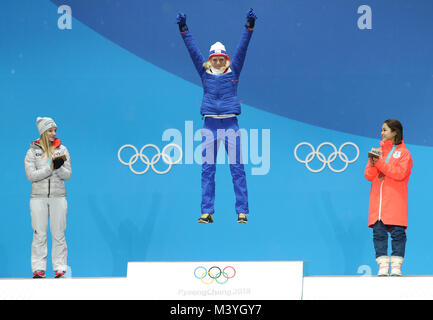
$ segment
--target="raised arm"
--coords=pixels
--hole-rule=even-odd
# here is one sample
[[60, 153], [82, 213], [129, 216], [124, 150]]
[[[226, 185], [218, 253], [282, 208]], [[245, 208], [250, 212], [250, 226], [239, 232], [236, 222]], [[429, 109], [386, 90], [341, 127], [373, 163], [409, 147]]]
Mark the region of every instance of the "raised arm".
[[186, 24], [186, 14], [179, 13], [176, 20], [179, 27], [179, 30], [187, 48], [194, 65], [201, 78], [205, 70], [202, 64], [206, 61], [200, 51], [190, 33]]
[[241, 39], [236, 50], [232, 60], [231, 68], [239, 75], [243, 66], [246, 55], [247, 50], [253, 31], [257, 17], [252, 8], [247, 13], [246, 20], [246, 24], [242, 34]]

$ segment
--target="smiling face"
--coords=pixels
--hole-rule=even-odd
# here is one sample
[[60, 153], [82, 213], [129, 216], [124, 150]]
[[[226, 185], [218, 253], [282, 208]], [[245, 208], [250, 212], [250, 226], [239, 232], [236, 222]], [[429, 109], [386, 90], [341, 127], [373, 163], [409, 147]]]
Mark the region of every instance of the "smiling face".
[[213, 68], [220, 69], [225, 67], [226, 66], [227, 58], [223, 56], [214, 56], [209, 60]]
[[384, 141], [391, 141], [395, 142], [395, 137], [397, 133], [397, 132], [391, 130], [387, 124], [385, 122], [382, 127], [381, 134], [383, 142]]
[[55, 141], [56, 137], [56, 133], [57, 129], [56, 127], [53, 127], [51, 128], [46, 131], [46, 135], [50, 142], [53, 143]]

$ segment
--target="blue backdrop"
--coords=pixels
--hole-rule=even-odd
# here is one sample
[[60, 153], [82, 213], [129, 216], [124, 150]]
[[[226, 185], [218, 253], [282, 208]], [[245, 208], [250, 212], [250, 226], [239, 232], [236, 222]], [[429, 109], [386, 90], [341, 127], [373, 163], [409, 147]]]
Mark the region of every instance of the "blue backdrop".
[[[370, 183], [363, 176], [367, 151], [379, 142], [381, 124], [388, 118], [399, 118], [404, 126], [405, 141], [412, 154], [414, 165], [409, 186], [409, 224], [404, 274], [432, 274], [433, 260], [427, 226], [433, 224], [429, 201], [433, 176], [430, 163], [433, 153], [432, 109], [433, 97], [433, 2], [429, 0], [348, 1], [342, 0], [247, 1], [209, 0], [161, 1], [7, 0], [0, 3], [0, 105], [2, 117], [0, 132], [3, 142], [0, 164], [1, 172], [0, 277], [28, 277], [30, 273], [30, 250], [32, 235], [29, 206], [30, 182], [25, 179], [23, 161], [30, 142], [37, 138], [36, 116], [51, 116], [58, 125], [58, 136], [71, 152], [73, 176], [67, 183], [68, 215], [67, 239], [69, 250], [68, 263], [74, 276], [125, 276], [128, 261], [259, 260], [306, 260], [306, 275], [355, 275], [360, 270], [377, 271], [371, 233], [367, 225]], [[250, 147], [257, 129], [259, 141], [270, 132], [269, 169], [259, 176], [251, 172], [260, 165], [250, 158], [246, 168], [251, 213], [247, 225], [237, 225], [234, 209], [234, 194], [228, 165], [218, 165], [215, 224], [199, 225], [201, 195], [200, 181], [201, 165], [193, 161], [187, 164], [188, 148], [196, 149], [201, 142], [190, 139], [189, 131], [195, 132], [203, 126], [199, 110], [202, 93], [200, 81], [175, 24], [176, 13], [187, 13], [190, 31], [205, 56], [215, 41], [224, 42], [230, 56], [239, 41], [246, 11], [252, 6], [259, 16], [238, 87], [243, 110], [238, 122], [250, 138]], [[167, 174], [158, 175], [151, 169], [143, 175], [136, 175], [118, 160], [118, 149], [127, 144], [140, 148], [146, 144], [154, 144], [161, 149], [169, 142], [180, 142], [184, 155], [182, 164], [174, 165]], [[338, 148], [345, 142], [353, 142], [359, 149], [359, 158], [338, 174], [327, 168], [314, 174], [295, 158], [294, 151], [300, 142], [308, 142], [316, 148], [323, 142], [330, 142]], [[358, 20], [363, 14], [357, 11], [362, 4], [371, 7], [372, 29], [358, 29]], [[72, 10], [72, 29], [59, 28], [58, 20], [65, 22], [57, 8], [67, 4]], [[181, 141], [162, 137], [165, 131], [181, 133]], [[356, 149], [348, 146], [343, 149], [349, 160], [356, 158]], [[297, 155], [304, 160], [310, 149], [302, 145]], [[259, 143], [259, 155], [266, 154], [266, 139]], [[345, 164], [337, 157], [331, 165], [340, 170]], [[323, 164], [317, 158], [309, 164], [316, 170]], [[327, 145], [320, 150], [328, 156], [332, 149]], [[155, 169], [164, 170], [167, 166], [160, 160]], [[128, 160], [130, 150], [124, 150], [123, 157]]]

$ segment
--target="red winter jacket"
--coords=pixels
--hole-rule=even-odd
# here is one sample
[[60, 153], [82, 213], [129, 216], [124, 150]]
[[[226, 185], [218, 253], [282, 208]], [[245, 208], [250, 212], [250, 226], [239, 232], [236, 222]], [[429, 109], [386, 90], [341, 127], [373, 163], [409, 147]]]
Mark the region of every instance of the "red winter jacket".
[[403, 141], [395, 149], [388, 162], [386, 160], [393, 146], [393, 141], [380, 142], [382, 155], [373, 167], [369, 160], [365, 170], [365, 176], [367, 180], [372, 182], [370, 195], [368, 227], [372, 227], [379, 219], [386, 225], [395, 225], [407, 227], [408, 215], [408, 184], [409, 178], [413, 164], [411, 156]]

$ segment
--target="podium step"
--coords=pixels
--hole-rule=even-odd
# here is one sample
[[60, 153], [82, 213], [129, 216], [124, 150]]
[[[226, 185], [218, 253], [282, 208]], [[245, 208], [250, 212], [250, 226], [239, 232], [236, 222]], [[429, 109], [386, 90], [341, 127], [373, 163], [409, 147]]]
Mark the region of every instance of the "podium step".
[[185, 300], [190, 299], [209, 299], [213, 300], [226, 299], [249, 299], [268, 300], [272, 299], [279, 300], [293, 299], [300, 300], [302, 295], [303, 261], [201, 261], [199, 262], [129, 262], [128, 267], [128, 279], [141, 282], [152, 288], [153, 296], [165, 299]]
[[303, 284], [303, 299], [306, 300], [406, 300], [433, 299], [433, 276], [413, 276], [391, 277], [363, 276], [330, 276], [326, 277], [318, 276], [310, 276], [304, 277]]
[[35, 299], [66, 299], [73, 300], [77, 299], [88, 300], [99, 299], [142, 300], [271, 300], [301, 299], [302, 291], [303, 261], [295, 261], [255, 262], [249, 261], [202, 261], [198, 262], [128, 262], [127, 278], [83, 278], [45, 279], [0, 279], [0, 299], [30, 300]]
[[128, 262], [127, 277], [111, 278], [17, 279], [0, 279], [0, 300], [30, 300], [34, 299], [45, 300], [51, 299], [58, 300], [92, 300], [96, 299], [110, 300], [262, 300], [390, 300], [433, 299], [433, 276], [414, 276], [392, 277], [362, 276], [303, 276], [303, 261], [198, 261], [194, 262]]

